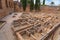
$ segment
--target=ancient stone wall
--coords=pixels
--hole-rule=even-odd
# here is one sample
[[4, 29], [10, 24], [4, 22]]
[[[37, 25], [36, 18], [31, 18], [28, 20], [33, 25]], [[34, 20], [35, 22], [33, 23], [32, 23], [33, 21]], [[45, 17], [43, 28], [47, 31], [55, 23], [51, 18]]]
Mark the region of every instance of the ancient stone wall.
[[13, 0], [1, 0], [0, 2], [1, 6], [0, 11], [0, 18], [1, 18], [7, 15], [11, 12], [12, 12], [14, 7]]

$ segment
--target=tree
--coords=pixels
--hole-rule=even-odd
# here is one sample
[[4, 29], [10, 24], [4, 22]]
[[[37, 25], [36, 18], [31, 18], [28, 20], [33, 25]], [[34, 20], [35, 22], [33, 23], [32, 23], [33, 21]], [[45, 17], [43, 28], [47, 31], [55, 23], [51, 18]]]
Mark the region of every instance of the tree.
[[38, 0], [38, 10], [40, 10], [41, 4], [40, 0]]
[[30, 10], [31, 12], [34, 8], [34, 0], [31, 0], [30, 3]]
[[35, 10], [40, 10], [40, 4], [41, 6], [40, 1], [41, 0], [36, 0], [35, 5]]
[[56, 3], [53, 2], [51, 2], [51, 6], [52, 6]]
[[30, 0], [27, 0], [27, 3], [30, 4]]
[[23, 8], [24, 12], [26, 10], [27, 2], [27, 0], [21, 0], [21, 1]]
[[45, 0], [43, 0], [43, 5], [45, 5]]

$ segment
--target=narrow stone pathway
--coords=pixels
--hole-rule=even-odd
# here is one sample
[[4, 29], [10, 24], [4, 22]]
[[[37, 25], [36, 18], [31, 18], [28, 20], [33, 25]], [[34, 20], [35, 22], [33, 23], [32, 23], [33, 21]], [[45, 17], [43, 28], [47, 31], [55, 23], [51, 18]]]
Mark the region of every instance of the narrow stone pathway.
[[17, 13], [16, 17], [13, 18], [12, 16], [15, 14], [13, 12], [12, 14], [7, 16], [2, 19], [3, 21], [4, 19], [7, 23], [2, 27], [4, 28], [0, 29], [0, 40], [16, 40], [13, 34], [13, 31], [11, 29], [13, 20], [15, 20], [19, 18], [19, 15], [20, 17], [22, 13]]

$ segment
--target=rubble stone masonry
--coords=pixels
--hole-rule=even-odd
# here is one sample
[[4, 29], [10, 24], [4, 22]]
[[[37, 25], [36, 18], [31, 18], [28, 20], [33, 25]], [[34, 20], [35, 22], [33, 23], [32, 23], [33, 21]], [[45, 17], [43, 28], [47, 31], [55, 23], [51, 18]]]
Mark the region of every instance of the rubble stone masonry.
[[11, 12], [13, 12], [14, 8], [13, 0], [0, 0], [0, 19], [7, 15]]

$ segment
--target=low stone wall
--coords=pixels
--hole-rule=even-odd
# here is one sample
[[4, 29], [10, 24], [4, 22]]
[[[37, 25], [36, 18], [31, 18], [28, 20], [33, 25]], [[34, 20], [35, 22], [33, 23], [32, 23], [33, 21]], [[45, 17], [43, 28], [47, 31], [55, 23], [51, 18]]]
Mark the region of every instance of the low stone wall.
[[60, 27], [60, 23], [56, 23], [58, 24], [54, 25], [54, 27], [44, 36], [39, 40], [47, 40], [56, 30]]

